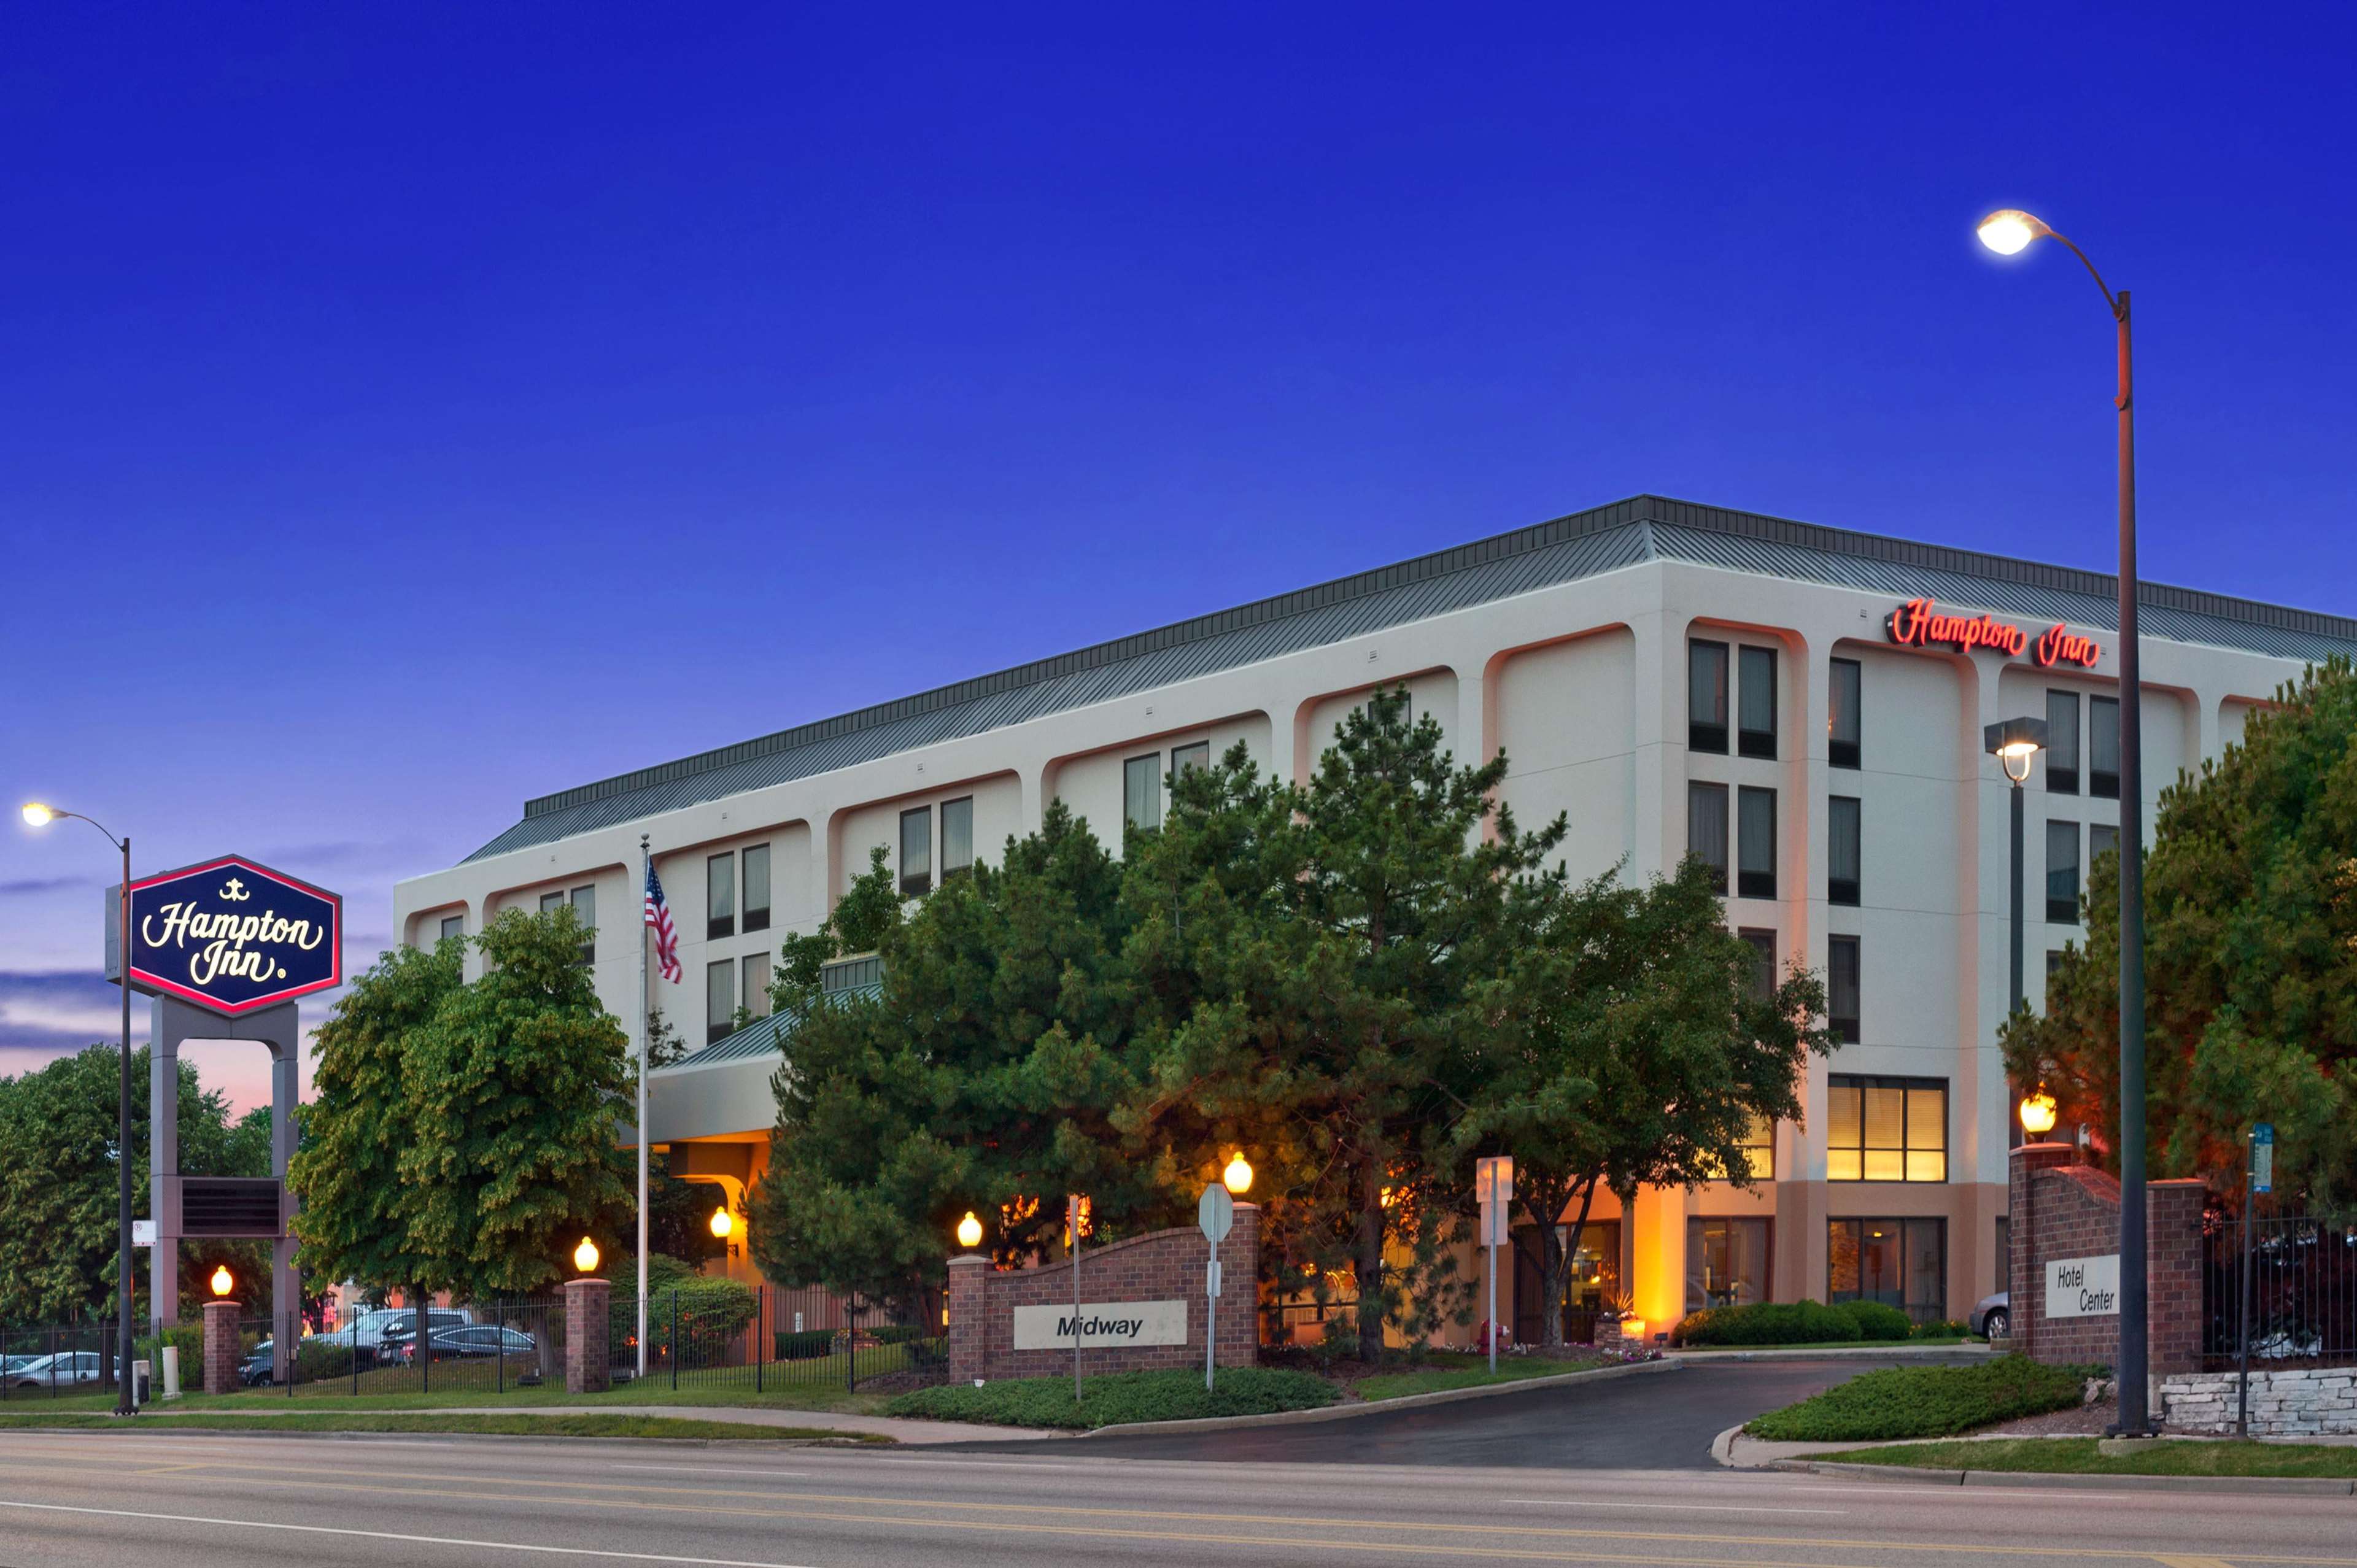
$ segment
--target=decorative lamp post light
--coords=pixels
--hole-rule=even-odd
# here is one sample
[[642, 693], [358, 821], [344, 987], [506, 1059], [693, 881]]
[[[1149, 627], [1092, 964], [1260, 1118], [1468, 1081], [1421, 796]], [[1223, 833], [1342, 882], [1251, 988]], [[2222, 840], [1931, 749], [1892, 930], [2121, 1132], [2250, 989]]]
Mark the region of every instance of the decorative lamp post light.
[[2102, 292], [2116, 325], [2116, 360], [2118, 560], [2119, 850], [2120, 1302], [2117, 1434], [2139, 1437], [2150, 1434], [2148, 1371], [2144, 924], [2143, 920], [2141, 740], [2130, 295], [2125, 289], [2115, 295], [2082, 249], [2039, 219], [2019, 209], [1999, 209], [1984, 218], [1976, 228], [1982, 243], [1998, 255], [2017, 255], [2039, 239], [2053, 239], [2080, 260]]
[[1254, 1170], [1240, 1149], [1233, 1155], [1222, 1172], [1222, 1180], [1228, 1192], [1234, 1197], [1242, 1197], [1249, 1191], [1254, 1178]]
[[970, 1252], [979, 1247], [983, 1238], [983, 1227], [974, 1211], [969, 1210], [956, 1225], [954, 1234], [958, 1244]]
[[572, 1254], [572, 1259], [577, 1272], [584, 1276], [593, 1273], [599, 1262], [600, 1251], [592, 1240], [585, 1234]]
[[726, 1206], [723, 1205], [713, 1211], [709, 1220], [709, 1230], [716, 1239], [726, 1240], [732, 1235], [734, 1228], [733, 1217]]
[[2018, 1118], [2025, 1133], [2034, 1137], [2041, 1137], [2052, 1131], [2057, 1122], [2057, 1102], [2041, 1083], [2031, 1094], [2022, 1098], [2018, 1107]]
[[38, 802], [26, 802], [20, 812], [27, 826], [40, 828], [61, 817], [85, 821], [121, 852], [122, 881], [117, 898], [118, 946], [121, 995], [120, 1074], [117, 1131], [119, 1307], [115, 1415], [128, 1417], [135, 1414], [132, 1361], [135, 1353], [132, 1143], [131, 988], [129, 978], [131, 946], [129, 920], [131, 865], [128, 836], [119, 840], [95, 820]]
[[226, 1298], [234, 1287], [234, 1280], [230, 1270], [224, 1265], [218, 1265], [210, 1277], [209, 1285], [215, 1299]]

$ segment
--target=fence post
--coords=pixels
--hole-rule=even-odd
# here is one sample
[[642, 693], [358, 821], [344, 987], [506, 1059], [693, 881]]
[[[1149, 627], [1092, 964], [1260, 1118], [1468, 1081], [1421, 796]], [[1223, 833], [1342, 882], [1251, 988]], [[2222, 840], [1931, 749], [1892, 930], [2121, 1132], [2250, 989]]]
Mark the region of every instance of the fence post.
[[682, 1355], [682, 1344], [679, 1330], [679, 1291], [675, 1285], [673, 1293], [670, 1343], [669, 1347], [673, 1390], [676, 1391], [679, 1385], [679, 1372]]
[[503, 1301], [495, 1297], [494, 1313], [495, 1344], [498, 1368], [497, 1384], [499, 1394], [504, 1395], [504, 1368], [506, 1349], [505, 1342], [506, 1318]]
[[[350, 1354], [350, 1360], [353, 1396], [357, 1396], [360, 1389], [360, 1365], [358, 1356], [358, 1328], [356, 1321], [345, 1323], [344, 1331], [349, 1337]], [[348, 1305], [344, 1312], [348, 1317], [352, 1316]]]
[[2242, 1230], [2238, 1414], [2236, 1435], [2246, 1439], [2248, 1433], [2252, 1296], [2252, 1239], [2254, 1203], [2250, 1174], [2246, 1168], [2244, 1202]]
[[756, 1391], [758, 1395], [764, 1391], [764, 1369], [770, 1340], [767, 1307], [768, 1300], [765, 1285], [757, 1287], [757, 1304], [754, 1317], [754, 1329], [757, 1337], [755, 1349]]

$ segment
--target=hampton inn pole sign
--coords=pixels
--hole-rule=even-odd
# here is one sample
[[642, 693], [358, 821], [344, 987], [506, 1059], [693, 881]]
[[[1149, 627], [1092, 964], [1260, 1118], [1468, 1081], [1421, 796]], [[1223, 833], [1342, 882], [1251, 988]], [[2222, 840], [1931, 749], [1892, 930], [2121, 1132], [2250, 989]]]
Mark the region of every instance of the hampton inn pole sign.
[[220, 1015], [238, 1017], [341, 983], [341, 897], [233, 854], [131, 882], [129, 977], [134, 989], [177, 997]]
[[2093, 639], [2071, 632], [2064, 625], [2054, 624], [2032, 643], [2024, 629], [1983, 613], [1975, 617], [1940, 611], [1932, 598], [1915, 598], [1894, 609], [1885, 621], [1888, 639], [1895, 644], [1969, 652], [1980, 647], [1996, 650], [2014, 659], [2029, 649], [2038, 664], [2047, 668], [2068, 663], [2092, 669], [2102, 653]]

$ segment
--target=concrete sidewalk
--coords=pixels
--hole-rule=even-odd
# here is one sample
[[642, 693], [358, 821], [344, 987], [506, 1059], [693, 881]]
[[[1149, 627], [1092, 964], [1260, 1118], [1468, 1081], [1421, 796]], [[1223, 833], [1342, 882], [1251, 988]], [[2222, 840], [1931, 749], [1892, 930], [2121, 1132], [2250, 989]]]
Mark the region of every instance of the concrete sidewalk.
[[[592, 1414], [664, 1417], [771, 1427], [811, 1428], [885, 1436], [908, 1445], [1038, 1440], [1075, 1435], [1068, 1433], [970, 1423], [903, 1419], [831, 1411], [720, 1405], [599, 1405], [466, 1406], [342, 1412], [314, 1407], [287, 1410], [199, 1410], [188, 1413], [237, 1416], [264, 1423], [283, 1415], [349, 1413], [397, 1417], [416, 1415], [529, 1417]], [[169, 1407], [152, 1403], [145, 1410], [157, 1416], [169, 1415]]]

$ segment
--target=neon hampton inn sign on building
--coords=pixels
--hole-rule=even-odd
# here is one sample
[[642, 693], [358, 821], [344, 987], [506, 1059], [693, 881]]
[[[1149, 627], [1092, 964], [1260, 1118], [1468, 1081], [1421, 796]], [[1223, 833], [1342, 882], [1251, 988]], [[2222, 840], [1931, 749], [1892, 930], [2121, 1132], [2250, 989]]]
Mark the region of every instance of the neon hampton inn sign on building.
[[2021, 627], [1996, 620], [1985, 612], [1975, 617], [1940, 611], [1932, 598], [1914, 598], [1893, 610], [1886, 620], [1886, 633], [1892, 643], [1926, 648], [1945, 648], [1966, 653], [1977, 648], [1991, 648], [2018, 658], [2028, 649], [2040, 667], [2071, 664], [2091, 669], [2101, 656], [2094, 639], [2074, 633], [2056, 623], [2037, 639], [2034, 646]]

